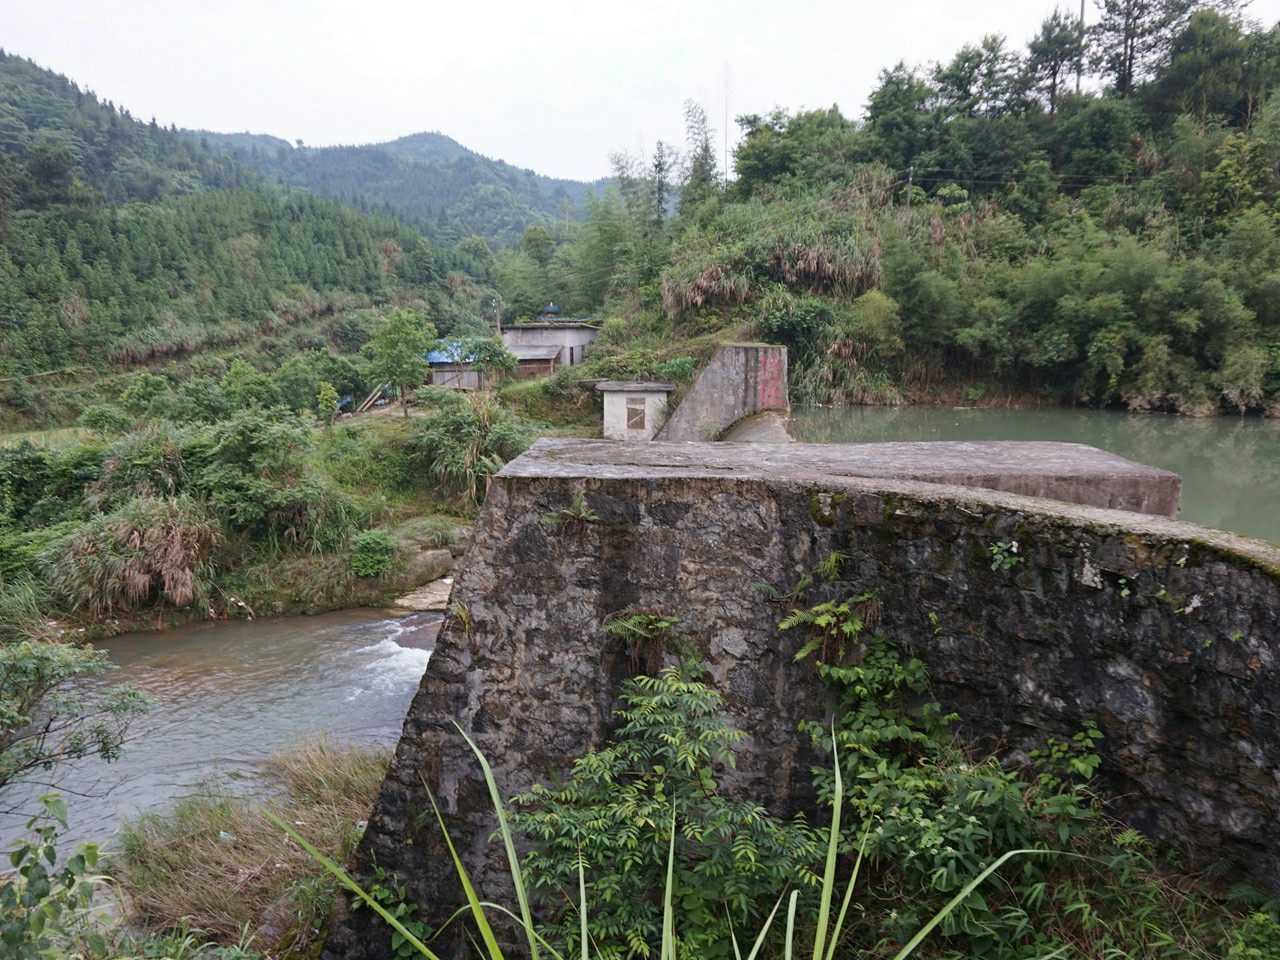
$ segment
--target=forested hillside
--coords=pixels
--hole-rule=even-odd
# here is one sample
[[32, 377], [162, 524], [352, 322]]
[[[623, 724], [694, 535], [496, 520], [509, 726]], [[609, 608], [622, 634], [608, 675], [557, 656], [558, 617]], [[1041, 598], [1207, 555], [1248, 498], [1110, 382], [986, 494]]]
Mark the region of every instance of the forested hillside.
[[[1171, 0], [1105, 0], [1100, 21], [1082, 37], [1077, 22], [1058, 12], [1022, 50], [994, 33], [927, 68], [898, 64], [884, 69], [860, 120], [831, 109], [744, 116], [732, 183], [719, 181], [704, 113], [690, 104], [688, 144], [677, 163], [667, 146], [619, 165], [621, 189], [591, 201], [589, 220], [576, 236], [559, 243], [534, 233], [523, 249], [502, 254], [496, 272], [507, 303], [532, 303], [549, 296], [579, 312], [612, 302], [604, 343], [629, 348], [636, 375], [666, 356], [681, 338], [732, 330], [786, 344], [792, 351], [793, 401], [830, 403], [889, 402], [963, 392], [971, 402], [993, 393], [1188, 413], [1276, 409], [1280, 380], [1280, 103], [1280, 44], [1275, 30], [1243, 20], [1230, 6]], [[679, 193], [678, 216], [667, 217], [666, 197]], [[1076, 93], [1076, 65], [1083, 65], [1083, 92]]]
[[[490, 399], [435, 398], [436, 414], [392, 425], [377, 417], [332, 430], [338, 414], [384, 384], [413, 387], [425, 380], [424, 354], [438, 335], [485, 335], [491, 328], [490, 251], [479, 237], [442, 249], [404, 222], [279, 185], [173, 131], [136, 121], [124, 110], [21, 58], [0, 55], [0, 364], [0, 423], [5, 429], [77, 426], [42, 444], [6, 436], [0, 446], [0, 654], [11, 640], [54, 638], [69, 618], [93, 625], [161, 611], [251, 610], [255, 604], [318, 606], [365, 602], [390, 589], [402, 546], [383, 526], [440, 510], [473, 507], [482, 476], [528, 443], [522, 426]], [[422, 536], [444, 544], [458, 534], [444, 520]]]
[[518, 241], [526, 225], [572, 224], [580, 215], [589, 184], [546, 177], [476, 154], [440, 133], [419, 133], [382, 144], [314, 148], [300, 144], [293, 146], [274, 137], [183, 131], [188, 136], [218, 152], [231, 154], [250, 168], [288, 184], [303, 187], [317, 196], [341, 199], [365, 209], [376, 209], [415, 225], [440, 243], [454, 243], [473, 234], [499, 246]]
[[[296, 349], [341, 345], [338, 321], [318, 332], [317, 318], [411, 299], [440, 332], [482, 333], [497, 306], [505, 323], [532, 316], [545, 301], [607, 321], [596, 351], [602, 374], [646, 375], [721, 336], [755, 336], [786, 344], [792, 351], [793, 401], [839, 403], [1015, 396], [1197, 414], [1275, 409], [1280, 388], [1280, 100], [1280, 45], [1275, 30], [1247, 20], [1230, 4], [1172, 0], [1107, 0], [1089, 32], [1060, 11], [1023, 48], [991, 33], [939, 64], [887, 66], [858, 118], [837, 108], [743, 116], [731, 181], [721, 177], [706, 114], [695, 102], [686, 106], [687, 141], [681, 149], [659, 142], [650, 157], [616, 157], [610, 185], [585, 195], [583, 222], [574, 222], [569, 186], [479, 158], [440, 134], [421, 134], [375, 147], [314, 149], [245, 134], [185, 136], [130, 119], [127, 113], [18, 58], [4, 57], [0, 124], [5, 168], [0, 259], [1, 373], [11, 375], [178, 358], [239, 343], [269, 370]], [[350, 206], [393, 207], [406, 192], [420, 197], [412, 226]], [[504, 240], [493, 250], [477, 235], [443, 247], [421, 237], [422, 228], [446, 236], [471, 229]], [[28, 409], [32, 380], [9, 380], [12, 399]], [[306, 193], [290, 194], [277, 175], [306, 182]], [[253, 158], [270, 176], [249, 171], [230, 154]]]
[[174, 131], [143, 123], [73, 83], [16, 56], [0, 56], [0, 395], [8, 422], [64, 421], [97, 398], [114, 399], [112, 378], [138, 365], [182, 364], [168, 369], [173, 380], [223, 371], [232, 356], [244, 358], [268, 372], [305, 350], [356, 351], [368, 340], [384, 305], [410, 306], [433, 317], [442, 332], [479, 332], [487, 327], [480, 314], [483, 293], [466, 272], [484, 273], [489, 253], [478, 240], [462, 251], [441, 249], [398, 220], [360, 212], [331, 200], [272, 186], [230, 157], [218, 156]]

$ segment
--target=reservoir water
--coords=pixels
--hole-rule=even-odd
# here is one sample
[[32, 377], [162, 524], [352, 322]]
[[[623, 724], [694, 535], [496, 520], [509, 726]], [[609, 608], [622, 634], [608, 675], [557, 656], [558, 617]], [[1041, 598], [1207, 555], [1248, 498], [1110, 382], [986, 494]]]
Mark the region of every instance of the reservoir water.
[[[424, 613], [395, 619], [380, 611], [352, 610], [315, 616], [203, 623], [164, 633], [123, 635], [101, 643], [118, 667], [104, 678], [110, 683], [129, 683], [152, 697], [152, 710], [132, 723], [123, 758], [108, 764], [92, 757], [63, 765], [54, 772], [57, 787], [69, 806], [70, 840], [105, 840], [124, 819], [193, 791], [210, 777], [244, 792], [253, 791], [253, 767], [270, 753], [292, 745], [305, 735], [323, 733], [339, 741], [394, 746], [429, 657], [441, 615]], [[0, 849], [17, 836], [45, 787], [22, 783], [0, 792], [0, 807], [21, 811], [0, 816]]]
[[831, 443], [911, 441], [1035, 440], [1073, 442], [1094, 446], [1133, 460], [1172, 471], [1183, 477], [1181, 519], [1280, 544], [1280, 419], [1221, 417], [1197, 419], [1167, 415], [1136, 415], [1117, 412], [1057, 408], [1026, 410], [914, 406], [897, 408], [865, 407], [794, 410], [790, 428], [797, 441]]

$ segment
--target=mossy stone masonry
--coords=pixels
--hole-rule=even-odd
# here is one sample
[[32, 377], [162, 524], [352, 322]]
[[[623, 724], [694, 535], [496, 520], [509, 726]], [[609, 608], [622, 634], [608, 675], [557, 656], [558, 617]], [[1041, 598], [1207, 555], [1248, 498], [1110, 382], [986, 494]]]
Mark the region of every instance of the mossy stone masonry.
[[[1103, 731], [1101, 785], [1116, 814], [1197, 869], [1213, 863], [1280, 894], [1280, 547], [1177, 521], [1177, 478], [1074, 445], [876, 444], [863, 448], [812, 445], [663, 443], [543, 440], [494, 478], [452, 593], [454, 608], [420, 687], [358, 856], [366, 877], [374, 864], [394, 875], [434, 923], [462, 901], [426, 792], [436, 796], [459, 850], [486, 898], [503, 901], [504, 858], [489, 838], [496, 823], [477, 762], [453, 725], [458, 723], [485, 751], [504, 797], [550, 780], [609, 735], [620, 682], [637, 669], [638, 651], [600, 629], [606, 618], [630, 607], [677, 614], [739, 726], [748, 732], [731, 785], [782, 815], [812, 803], [810, 768], [820, 762], [796, 723], [830, 716], [831, 705], [809, 662], [793, 662], [801, 638], [776, 628], [785, 611], [759, 585], [786, 592], [835, 550], [844, 556], [839, 577], [810, 591], [810, 603], [871, 592], [879, 599], [883, 630], [929, 665], [935, 699], [961, 716], [964, 733], [1016, 762], [1051, 737], [1068, 738], [1091, 720]], [[327, 949], [329, 958], [387, 957], [388, 939], [362, 911], [336, 919]]]

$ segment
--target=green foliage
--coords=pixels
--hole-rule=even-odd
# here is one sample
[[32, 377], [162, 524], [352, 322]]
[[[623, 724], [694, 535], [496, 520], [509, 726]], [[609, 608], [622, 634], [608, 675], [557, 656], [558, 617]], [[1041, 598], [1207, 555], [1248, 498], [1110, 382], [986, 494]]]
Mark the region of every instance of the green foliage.
[[1012, 541], [999, 541], [988, 547], [991, 558], [990, 568], [994, 571], [1008, 571], [1017, 565], [1022, 559], [1019, 555], [1019, 546], [1016, 540]]
[[95, 404], [86, 408], [81, 414], [77, 421], [82, 426], [105, 433], [119, 434], [125, 431], [133, 422], [133, 418], [112, 404]]
[[153, 403], [167, 396], [170, 391], [170, 383], [162, 377], [155, 376], [144, 370], [130, 375], [120, 393], [118, 399], [121, 406], [136, 417], [148, 412]]
[[1232, 931], [1230, 946], [1226, 954], [1227, 960], [1276, 960], [1280, 955], [1280, 923], [1274, 915], [1262, 911], [1258, 911], [1251, 914], [1236, 930]]
[[[582, 864], [590, 913], [585, 922], [598, 957], [644, 956], [657, 949], [663, 928], [662, 907], [648, 893], [667, 888], [682, 914], [681, 957], [730, 956], [729, 928], [754, 929], [778, 890], [790, 882], [809, 887], [816, 881], [810, 867], [818, 860], [819, 846], [803, 823], [783, 823], [752, 803], [732, 800], [720, 792], [716, 769], [733, 765], [733, 748], [744, 736], [727, 722], [720, 697], [701, 682], [698, 670], [689, 663], [652, 677], [642, 676], [623, 684], [621, 726], [607, 746], [578, 760], [560, 788], [539, 787], [517, 799], [513, 825], [535, 844], [523, 866], [536, 899], [550, 910], [552, 939], [576, 951], [580, 937], [579, 919], [564, 898], [578, 887], [578, 864]], [[670, 885], [664, 882], [670, 846], [676, 850]]]
[[[1201, 896], [1177, 893], [1157, 874], [1135, 829], [1115, 834], [1105, 828], [1095, 795], [1079, 780], [1095, 773], [1097, 730], [1089, 724], [1068, 743], [1054, 742], [1034, 755], [1031, 781], [1001, 769], [993, 760], [975, 763], [950, 739], [935, 706], [916, 707], [898, 697], [903, 688], [924, 692], [920, 662], [898, 663], [880, 636], [867, 650], [875, 660], [841, 698], [855, 713], [852, 727], [838, 717], [828, 742], [833, 765], [816, 773], [832, 807], [822, 874], [811, 887], [761, 897], [759, 930], [747, 960], [771, 947], [789, 958], [801, 944], [817, 958], [854, 955], [1016, 958], [1078, 955], [1092, 957], [1274, 957], [1274, 904], [1235, 921]], [[594, 753], [575, 763], [574, 778], [563, 792], [540, 787], [516, 801], [525, 808], [508, 814], [484, 754], [458, 729], [482, 767], [516, 894], [519, 911], [481, 902], [436, 804], [431, 802], [468, 904], [453, 916], [469, 914], [490, 958], [506, 956], [489, 919], [490, 909], [510, 917], [527, 939], [527, 956], [654, 956], [743, 955], [732, 920], [713, 916], [729, 941], [716, 944], [692, 918], [705, 914], [706, 892], [681, 897], [683, 875], [698, 867], [680, 856], [684, 838], [673, 788], [693, 780], [695, 803], [719, 805], [711, 763], [723, 724], [706, 721], [719, 701], [699, 684], [678, 683], [687, 667], [632, 681], [623, 716], [640, 718], [619, 732], [653, 738], [646, 746], [617, 739], [602, 753], [638, 761], [615, 768]], [[396, 932], [394, 943], [436, 960], [398, 887], [360, 885], [279, 816], [266, 815]], [[540, 823], [527, 864], [537, 865], [545, 849], [559, 849], [551, 868], [561, 888], [558, 897], [543, 888], [517, 858], [512, 825], [526, 834]], [[852, 782], [847, 774], [867, 761], [844, 754], [841, 743], [867, 746], [872, 760], [896, 737], [908, 744], [895, 770], [865, 770]], [[582, 950], [562, 954], [542, 937], [529, 905], [547, 895], [561, 922], [551, 931]], [[620, 913], [661, 915], [650, 943], [610, 920]], [[585, 851], [598, 841], [611, 851], [605, 862], [607, 883], [591, 889], [595, 874]], [[568, 793], [596, 796], [593, 820], [575, 807], [562, 811], [558, 798]], [[987, 857], [983, 849], [1021, 835], [1037, 844]], [[947, 896], [956, 860], [978, 864], [973, 875]], [[843, 898], [837, 893], [837, 861], [856, 850]], [[877, 848], [893, 852], [871, 863], [872, 881], [864, 891], [858, 881]], [[621, 897], [637, 874], [647, 878], [630, 900]], [[648, 780], [655, 806], [631, 789]], [[847, 797], [859, 815], [851, 825], [843, 817]], [[904, 796], [917, 802], [909, 809], [883, 802]], [[608, 928], [608, 940], [593, 940], [592, 926]], [[779, 867], [795, 871], [794, 854], [783, 856]], [[774, 922], [785, 899], [785, 933]], [[646, 769], [645, 759], [657, 756], [669, 762]], [[879, 718], [863, 701], [876, 701], [885, 711]], [[650, 844], [651, 835], [666, 836], [666, 844]], [[832, 675], [837, 687], [849, 678]]]
[[[404, 960], [421, 955], [413, 940], [426, 941], [434, 931], [430, 926], [415, 917], [419, 909], [418, 905], [406, 902], [406, 887], [402, 884], [396, 884], [396, 879], [389, 876], [383, 868], [375, 865], [367, 891], [369, 897], [396, 922], [390, 934], [391, 947], [396, 956]], [[365, 905], [365, 901], [357, 899], [353, 904], [353, 909], [359, 909]], [[391, 887], [385, 886], [388, 881], [392, 883]]]
[[192, 439], [192, 432], [163, 421], [146, 424], [112, 441], [103, 448], [103, 460], [96, 477], [84, 486], [83, 500], [94, 510], [109, 510], [117, 508], [138, 497], [172, 497], [186, 493], [188, 486], [187, 448]]
[[[786, 628], [833, 620], [823, 628], [848, 635], [844, 650], [821, 652], [815, 669], [839, 697], [840, 707], [830, 730], [817, 723], [804, 724], [816, 743], [839, 756], [846, 801], [857, 816], [845, 835], [845, 846], [863, 846], [872, 872], [863, 923], [851, 928], [847, 949], [879, 950], [903, 941], [950, 898], [963, 894], [937, 926], [942, 939], [930, 952], [938, 956], [1025, 957], [1073, 948], [1083, 956], [1222, 956], [1230, 939], [1247, 935], [1205, 900], [1175, 893], [1161, 877], [1136, 831], [1112, 832], [1090, 783], [1101, 762], [1094, 750], [1102, 735], [1091, 721], [1067, 741], [1051, 739], [1024, 770], [1007, 770], [994, 757], [976, 758], [953, 737], [952, 722], [929, 697], [924, 663], [893, 646], [882, 631], [867, 637], [853, 601], [840, 604], [825, 602], [783, 622]], [[968, 883], [1009, 850], [1061, 851], [1048, 858], [1026, 858], [1019, 870], [1002, 872], [1003, 884], [974, 893]], [[831, 769], [814, 767], [819, 797], [833, 797], [836, 787]]]
[[336, 551], [355, 530], [362, 518], [356, 504], [328, 480], [310, 469], [309, 460], [314, 440], [309, 424], [283, 412], [260, 413], [244, 411], [194, 434], [183, 450], [191, 477], [191, 490], [205, 498], [231, 528], [246, 531], [279, 549], [291, 546], [315, 553]]
[[659, 363], [654, 369], [655, 375], [663, 380], [670, 380], [679, 383], [686, 383], [692, 381], [693, 377], [699, 366], [698, 361], [692, 356], [679, 356]]
[[439, 348], [448, 355], [453, 356], [470, 363], [475, 370], [487, 379], [505, 373], [513, 372], [518, 365], [518, 358], [507, 349], [501, 338], [494, 336], [487, 337], [453, 337], [440, 340]]
[[58, 862], [57, 839], [59, 830], [67, 827], [66, 805], [57, 794], [41, 797], [42, 813], [30, 819], [26, 826], [31, 836], [19, 840], [8, 849], [11, 873], [0, 886], [0, 944], [6, 957], [16, 960], [38, 960], [48, 957], [108, 958], [108, 945], [89, 914], [94, 892], [104, 880], [92, 873], [100, 857], [96, 844], [80, 845], [66, 861]]
[[436, 333], [434, 327], [409, 311], [402, 309], [392, 309], [387, 315], [385, 320], [365, 349], [368, 355], [370, 376], [376, 382], [390, 384], [398, 388], [406, 417], [408, 416], [407, 393], [426, 380], [431, 369], [425, 357], [435, 341]]
[[600, 516], [586, 504], [586, 490], [579, 490], [570, 506], [548, 512], [543, 518], [544, 522], [559, 528], [562, 533], [580, 540], [585, 534], [590, 525], [599, 522]]
[[[442, 252], [411, 226], [322, 199], [320, 189], [285, 196], [262, 188], [262, 178], [230, 157], [216, 155], [204, 142], [134, 120], [128, 113], [19, 57], [1, 55], [0, 97], [6, 105], [0, 132], [0, 377], [66, 371], [74, 377], [115, 364], [136, 368], [237, 347], [237, 355], [264, 372], [283, 357], [252, 358], [254, 341], [279, 333], [297, 344], [307, 330], [306, 350], [323, 345], [326, 333], [340, 350], [359, 348], [359, 322], [345, 323], [348, 314], [390, 297], [407, 304], [436, 289], [445, 274]], [[170, 415], [160, 404], [164, 383], [183, 375], [173, 368], [137, 371], [126, 383], [124, 407], [133, 414]], [[4, 392], [23, 403], [25, 416], [38, 417], [31, 384], [18, 379]], [[282, 347], [263, 344], [263, 355]]]
[[413, 422], [408, 446], [411, 463], [434, 483], [442, 497], [457, 497], [466, 507], [474, 507], [483, 497], [489, 478], [510, 459], [525, 450], [531, 441], [528, 430], [493, 397], [486, 395], [470, 395], [455, 399], [447, 407]]
[[810, 637], [793, 657], [798, 661], [817, 653], [822, 661], [842, 661], [850, 654], [863, 629], [862, 612], [873, 598], [869, 593], [840, 602], [826, 601], [811, 607], [796, 607], [780, 623], [780, 629], [786, 630], [802, 626], [809, 628]]
[[315, 408], [327, 425], [331, 425], [338, 412], [340, 399], [336, 390], [332, 384], [327, 381], [320, 382], [315, 399]]
[[274, 406], [279, 400], [279, 395], [271, 379], [243, 359], [236, 358], [231, 363], [220, 384], [223, 393], [234, 410], [245, 410], [267, 408]]
[[673, 656], [683, 662], [696, 660], [698, 653], [693, 643], [676, 629], [681, 621], [679, 615], [628, 607], [623, 610], [609, 614], [601, 626], [602, 633], [622, 640], [632, 674], [658, 675], [666, 657]]
[[84, 678], [100, 675], [113, 668], [103, 651], [56, 642], [0, 642], [0, 788], [12, 781], [52, 770], [60, 761], [94, 755], [110, 761], [118, 758], [129, 722], [146, 708], [146, 699], [128, 687], [116, 687], [91, 696], [78, 691], [75, 684]]
[[392, 569], [397, 546], [395, 538], [384, 529], [369, 529], [356, 534], [351, 540], [350, 568], [358, 577], [377, 577], [385, 575]]

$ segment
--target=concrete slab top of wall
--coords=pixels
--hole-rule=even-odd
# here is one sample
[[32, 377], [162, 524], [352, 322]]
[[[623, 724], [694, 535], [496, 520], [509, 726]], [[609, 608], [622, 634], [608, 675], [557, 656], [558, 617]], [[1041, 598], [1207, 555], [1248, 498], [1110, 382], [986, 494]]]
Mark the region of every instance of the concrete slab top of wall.
[[1181, 479], [1170, 471], [1144, 465], [1093, 447], [1072, 443], [1026, 441], [883, 443], [830, 445], [808, 444], [657, 442], [620, 450], [609, 441], [540, 440], [524, 455], [506, 466], [499, 476], [606, 476], [614, 478], [669, 476], [710, 477], [732, 476], [741, 479], [786, 479], [816, 483], [848, 478], [896, 480], [981, 488], [1084, 505], [1176, 518], [1180, 509]]

